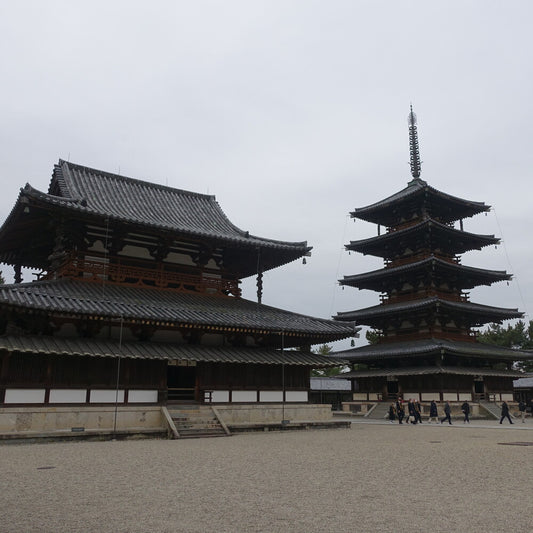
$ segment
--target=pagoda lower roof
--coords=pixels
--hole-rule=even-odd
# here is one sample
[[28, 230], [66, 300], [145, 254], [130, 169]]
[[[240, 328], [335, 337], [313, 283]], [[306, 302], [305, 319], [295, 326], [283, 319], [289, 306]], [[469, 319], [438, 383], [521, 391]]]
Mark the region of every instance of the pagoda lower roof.
[[516, 378], [524, 375], [519, 370], [504, 370], [492, 369], [481, 367], [464, 367], [442, 366], [434, 365], [436, 366], [405, 367], [401, 368], [374, 369], [353, 371], [342, 374], [342, 378], [354, 379], [361, 378], [393, 376], [409, 376], [442, 374], [493, 377], [505, 377]]
[[0, 305], [18, 308], [22, 310], [60, 315], [85, 317], [91, 319], [122, 319], [126, 321], [144, 321], [154, 325], [168, 326], [236, 328], [243, 331], [263, 331], [271, 334], [285, 332], [318, 340], [309, 344], [316, 344], [354, 336], [354, 324], [344, 324], [328, 319], [316, 318], [229, 296], [214, 296], [203, 294], [185, 293], [173, 290], [160, 290], [80, 281], [63, 278], [58, 280], [5, 285], [0, 286]]
[[351, 242], [344, 247], [348, 250], [379, 257], [391, 259], [398, 255], [403, 254], [405, 249], [409, 248], [413, 250], [428, 248], [432, 250], [439, 249], [444, 253], [453, 254], [459, 254], [476, 249], [480, 249], [489, 245], [497, 244], [501, 241], [493, 235], [486, 235], [476, 234], [456, 229], [432, 219], [426, 219], [411, 226], [366, 239]]
[[386, 226], [394, 226], [398, 221], [400, 213], [407, 215], [419, 206], [425, 206], [433, 218], [437, 218], [444, 222], [450, 222], [475, 215], [479, 213], [489, 211], [491, 207], [484, 203], [472, 201], [456, 197], [440, 191], [428, 185], [423, 179], [412, 179], [407, 187], [385, 199], [365, 207], [358, 208], [351, 212], [351, 217]]
[[336, 352], [327, 357], [338, 358], [355, 363], [365, 363], [377, 360], [394, 359], [444, 354], [461, 355], [469, 357], [496, 359], [509, 361], [526, 360], [533, 360], [533, 353], [529, 351], [515, 350], [510, 348], [478, 342], [463, 342], [444, 339], [429, 338], [419, 340], [378, 343]]
[[[234, 225], [225, 214], [213, 195], [205, 195], [126, 177], [60, 160], [55, 166], [48, 192], [42, 192], [27, 184], [21, 191], [17, 201], [10, 214], [0, 229], [0, 262], [47, 270], [43, 262], [53, 250], [41, 250], [38, 259], [36, 251], [42, 249], [43, 231], [39, 232], [39, 241], [34, 238], [36, 227], [40, 230], [47, 222], [46, 213], [55, 212], [67, 220], [83, 221], [94, 226], [112, 227], [120, 224], [130, 232], [163, 235], [166, 240], [174, 238], [206, 243], [211, 247], [231, 248], [232, 252], [228, 260], [235, 271], [241, 270], [241, 278], [257, 273], [259, 250], [261, 257], [261, 269], [265, 271], [282, 265], [309, 254], [311, 249], [306, 242], [290, 242], [268, 239], [252, 235]], [[29, 250], [21, 249], [20, 242], [33, 243]], [[50, 243], [47, 247], [53, 246], [54, 234]]]
[[451, 301], [436, 297], [432, 297], [389, 304], [383, 304], [358, 310], [337, 313], [334, 319], [352, 321], [360, 325], [376, 326], [378, 322], [382, 322], [387, 319], [412, 315], [417, 312], [425, 312], [432, 311], [439, 315], [449, 317], [460, 316], [468, 320], [471, 326], [480, 326], [489, 322], [497, 322], [508, 319], [522, 318], [523, 314], [516, 309], [502, 308], [467, 302]]
[[395, 267], [384, 268], [356, 275], [346, 276], [339, 282], [340, 284], [364, 289], [377, 290], [381, 292], [385, 292], [390, 283], [389, 279], [408, 278], [429, 270], [434, 272], [433, 277], [441, 277], [453, 275], [456, 280], [456, 288], [463, 289], [469, 289], [481, 285], [489, 285], [496, 282], [513, 279], [511, 275], [503, 271], [490, 270], [467, 266], [443, 260], [433, 255], [431, 255], [424, 259]]
[[12, 353], [39, 355], [106, 357], [120, 357], [138, 359], [161, 360], [175, 360], [195, 362], [257, 364], [296, 365], [300, 366], [325, 367], [337, 366], [340, 362], [328, 360], [325, 356], [308, 352], [288, 350], [279, 350], [263, 348], [240, 348], [224, 346], [214, 347], [186, 344], [182, 345], [150, 342], [127, 342], [121, 343], [94, 339], [80, 338], [70, 338], [43, 336], [20, 336], [8, 335], [0, 337], [0, 349]]

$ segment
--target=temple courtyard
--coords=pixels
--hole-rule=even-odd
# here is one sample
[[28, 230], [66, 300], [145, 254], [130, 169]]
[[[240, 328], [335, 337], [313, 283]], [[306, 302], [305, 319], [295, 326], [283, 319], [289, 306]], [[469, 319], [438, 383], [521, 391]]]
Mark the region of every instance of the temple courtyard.
[[529, 417], [524, 424], [474, 421], [467, 427], [458, 421], [452, 426], [431, 425], [405, 426], [357, 421], [348, 429], [269, 432], [242, 434], [231, 437], [174, 441], [154, 440], [4, 444], [0, 445], [0, 501], [2, 512], [0, 531], [7, 532], [287, 532], [454, 532], [474, 531], [495, 532], [529, 532], [533, 530], [531, 481], [533, 477], [533, 421]]

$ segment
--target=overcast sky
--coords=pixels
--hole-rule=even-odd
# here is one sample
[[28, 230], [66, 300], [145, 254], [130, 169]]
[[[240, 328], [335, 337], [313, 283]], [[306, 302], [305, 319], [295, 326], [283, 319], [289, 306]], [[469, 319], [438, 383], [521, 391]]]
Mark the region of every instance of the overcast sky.
[[[411, 102], [418, 117], [422, 178], [438, 190], [493, 206], [493, 212], [465, 221], [465, 230], [501, 236], [503, 245], [465, 254], [463, 264], [513, 272], [514, 281], [472, 291], [471, 301], [523, 310], [533, 309], [532, 233], [533, 106], [532, 1], [315, 1], [311, 0], [223, 1], [9, 1], [0, 1], [0, 29], [2, 194], [0, 200], [0, 219], [5, 220], [25, 182], [46, 192], [54, 163], [60, 158], [83, 165], [196, 192], [214, 194], [231, 222], [257, 236], [290, 241], [307, 240], [314, 249], [305, 266], [299, 261], [265, 274], [263, 302], [267, 304], [319, 317], [378, 304], [378, 294], [337, 286], [340, 277], [381, 267], [381, 261], [344, 252], [344, 243], [377, 234], [375, 226], [348, 218], [349, 211], [372, 203], [404, 188], [410, 179], [407, 118]], [[255, 299], [255, 281], [244, 283], [244, 297]], [[4, 266], [5, 278], [12, 280], [12, 268]]]

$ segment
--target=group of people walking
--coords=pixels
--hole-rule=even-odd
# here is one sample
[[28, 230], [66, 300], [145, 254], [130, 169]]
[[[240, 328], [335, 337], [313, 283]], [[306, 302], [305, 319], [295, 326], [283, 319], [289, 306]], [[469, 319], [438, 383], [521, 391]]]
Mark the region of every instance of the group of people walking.
[[[394, 423], [397, 419], [399, 424], [403, 424], [405, 419], [405, 424], [415, 424], [422, 423], [422, 408], [420, 402], [414, 399], [409, 399], [406, 406], [401, 398], [389, 405], [388, 418], [390, 423]], [[444, 417], [440, 419], [438, 413], [437, 403], [433, 400], [430, 402], [428, 423], [434, 422], [442, 424], [447, 421], [449, 425], [452, 425], [451, 410], [451, 406], [447, 400], [444, 404]], [[503, 400], [501, 408], [501, 412], [500, 425], [506, 417], [512, 425], [513, 423], [510, 415], [508, 403]], [[463, 423], [470, 423], [470, 415], [471, 409], [468, 402], [464, 401], [461, 406], [461, 410], [464, 416]], [[525, 422], [526, 406], [525, 402], [519, 402], [519, 409], [521, 416], [522, 422]]]

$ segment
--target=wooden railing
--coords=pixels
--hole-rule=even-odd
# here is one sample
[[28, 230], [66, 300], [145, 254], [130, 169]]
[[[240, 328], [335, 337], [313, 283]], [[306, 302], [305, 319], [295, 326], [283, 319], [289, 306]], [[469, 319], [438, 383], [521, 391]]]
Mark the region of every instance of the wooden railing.
[[389, 343], [401, 341], [413, 341], [426, 339], [430, 338], [447, 340], [461, 342], [476, 342], [477, 336], [476, 332], [472, 331], [468, 333], [461, 333], [446, 331], [429, 331], [431, 332], [419, 333], [412, 333], [400, 334], [393, 336], [379, 336], [379, 343]]
[[419, 253], [408, 256], [408, 257], [385, 261], [385, 268], [393, 268], [411, 263], [414, 263], [426, 259], [433, 254], [437, 258], [452, 264], [460, 264], [460, 257], [456, 256], [452, 257], [429, 251], [424, 251]]
[[429, 298], [437, 297], [443, 300], [458, 302], [469, 302], [469, 297], [468, 293], [463, 293], [459, 294], [431, 289], [428, 290], [394, 296], [389, 296], [381, 295], [380, 300], [382, 304], [392, 304]]
[[111, 263], [102, 260], [71, 256], [59, 269], [46, 275], [42, 279], [62, 278], [62, 277], [82, 279], [86, 281], [100, 282], [105, 281], [121, 285], [132, 285], [163, 289], [173, 289], [188, 292], [197, 292], [230, 295], [241, 297], [241, 290], [239, 286], [239, 280], [222, 278], [206, 275], [201, 276], [176, 272], [167, 270], [162, 267], [152, 269], [148, 268], [121, 264], [119, 260]]

